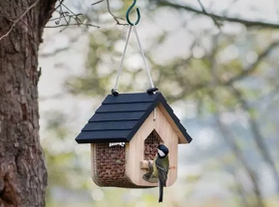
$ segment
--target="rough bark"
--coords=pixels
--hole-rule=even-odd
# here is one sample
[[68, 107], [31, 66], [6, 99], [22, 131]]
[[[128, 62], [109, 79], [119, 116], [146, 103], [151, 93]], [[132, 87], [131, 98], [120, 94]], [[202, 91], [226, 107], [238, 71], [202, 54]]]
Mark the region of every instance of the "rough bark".
[[[38, 90], [37, 86], [39, 77], [37, 70], [38, 64], [38, 50], [44, 26], [50, 17], [56, 0], [0, 0], [0, 38], [8, 32], [12, 28], [11, 32], [6, 36], [0, 40], [0, 207], [19, 207], [45, 206], [45, 188], [47, 184], [47, 173], [44, 161], [43, 152], [39, 140]], [[27, 13], [26, 11], [35, 3], [35, 4]], [[22, 18], [18, 21], [17, 21], [22, 15]]]

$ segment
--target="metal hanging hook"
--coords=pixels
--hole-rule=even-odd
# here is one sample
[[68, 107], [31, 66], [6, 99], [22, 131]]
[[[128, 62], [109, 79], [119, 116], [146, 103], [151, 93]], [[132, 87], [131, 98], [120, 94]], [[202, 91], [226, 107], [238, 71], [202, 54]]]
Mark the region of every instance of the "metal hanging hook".
[[130, 13], [134, 6], [136, 5], [137, 1], [138, 0], [133, 0], [133, 3], [132, 4], [128, 9], [126, 13], [126, 19], [127, 21], [131, 26], [136, 25], [139, 23], [141, 17], [140, 13], [139, 8], [136, 8], [137, 15], [137, 19], [135, 23], [132, 23], [129, 18]]

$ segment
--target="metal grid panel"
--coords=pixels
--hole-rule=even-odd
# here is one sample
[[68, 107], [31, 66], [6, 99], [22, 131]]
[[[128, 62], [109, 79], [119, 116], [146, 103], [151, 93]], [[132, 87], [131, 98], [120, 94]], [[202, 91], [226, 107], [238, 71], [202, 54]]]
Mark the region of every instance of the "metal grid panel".
[[147, 138], [144, 143], [145, 148], [144, 151], [144, 159], [147, 160], [153, 160], [156, 155], [157, 151], [157, 147], [162, 141], [161, 139], [155, 130], [153, 130], [149, 136]]
[[122, 145], [116, 145], [110, 146], [110, 143], [102, 143], [98, 144], [94, 144], [93, 157], [93, 179], [96, 184], [103, 187], [112, 187], [135, 188], [147, 188], [150, 186], [140, 186], [136, 185], [129, 179], [125, 173], [126, 171], [126, 160], [127, 156], [125, 143]]
[[119, 182], [120, 181], [121, 182], [125, 176], [125, 146], [117, 145], [110, 146], [109, 143], [101, 143], [99, 144], [95, 144], [95, 155], [94, 160], [96, 163], [94, 170], [95, 168], [95, 175], [97, 175], [97, 179], [99, 184], [105, 186], [116, 186]]

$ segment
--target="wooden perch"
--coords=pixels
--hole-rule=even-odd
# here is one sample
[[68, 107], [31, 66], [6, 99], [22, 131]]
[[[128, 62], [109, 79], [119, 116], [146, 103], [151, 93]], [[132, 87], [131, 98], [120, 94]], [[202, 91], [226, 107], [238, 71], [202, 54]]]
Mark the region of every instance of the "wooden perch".
[[[147, 160], [142, 160], [140, 163], [140, 167], [141, 169], [145, 169], [148, 170], [149, 168], [149, 161]], [[170, 166], [169, 169], [176, 169], [176, 166]], [[150, 160], [151, 165], [153, 165], [153, 160]]]

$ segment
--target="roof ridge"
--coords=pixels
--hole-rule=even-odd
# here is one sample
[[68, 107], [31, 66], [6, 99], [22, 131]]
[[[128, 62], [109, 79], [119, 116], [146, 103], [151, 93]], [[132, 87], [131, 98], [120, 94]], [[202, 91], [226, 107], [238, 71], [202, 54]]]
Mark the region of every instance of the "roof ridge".
[[146, 110], [132, 110], [128, 111], [113, 111], [99, 112], [96, 111], [95, 115], [96, 114], [100, 114], [115, 113], [126, 113], [139, 112], [143, 112]]
[[[180, 121], [174, 113], [172, 109], [167, 102], [162, 93], [158, 92], [154, 94], [142, 93], [122, 93], [116, 96], [109, 94], [104, 100], [101, 105], [96, 111], [94, 115], [90, 118], [87, 124], [83, 129], [76, 139], [77, 143], [89, 143], [107, 141], [114, 142], [123, 141], [129, 142], [154, 109], [160, 102], [168, 114], [177, 126], [180, 131], [189, 143], [193, 139], [187, 134], [186, 130], [182, 125]], [[90, 136], [90, 131], [92, 133]]]
[[116, 103], [118, 102], [106, 103], [102, 102], [102, 105], [107, 105], [122, 104], [128, 104], [143, 103], [149, 103], [154, 101], [136, 101], [134, 102], [124, 102]]

